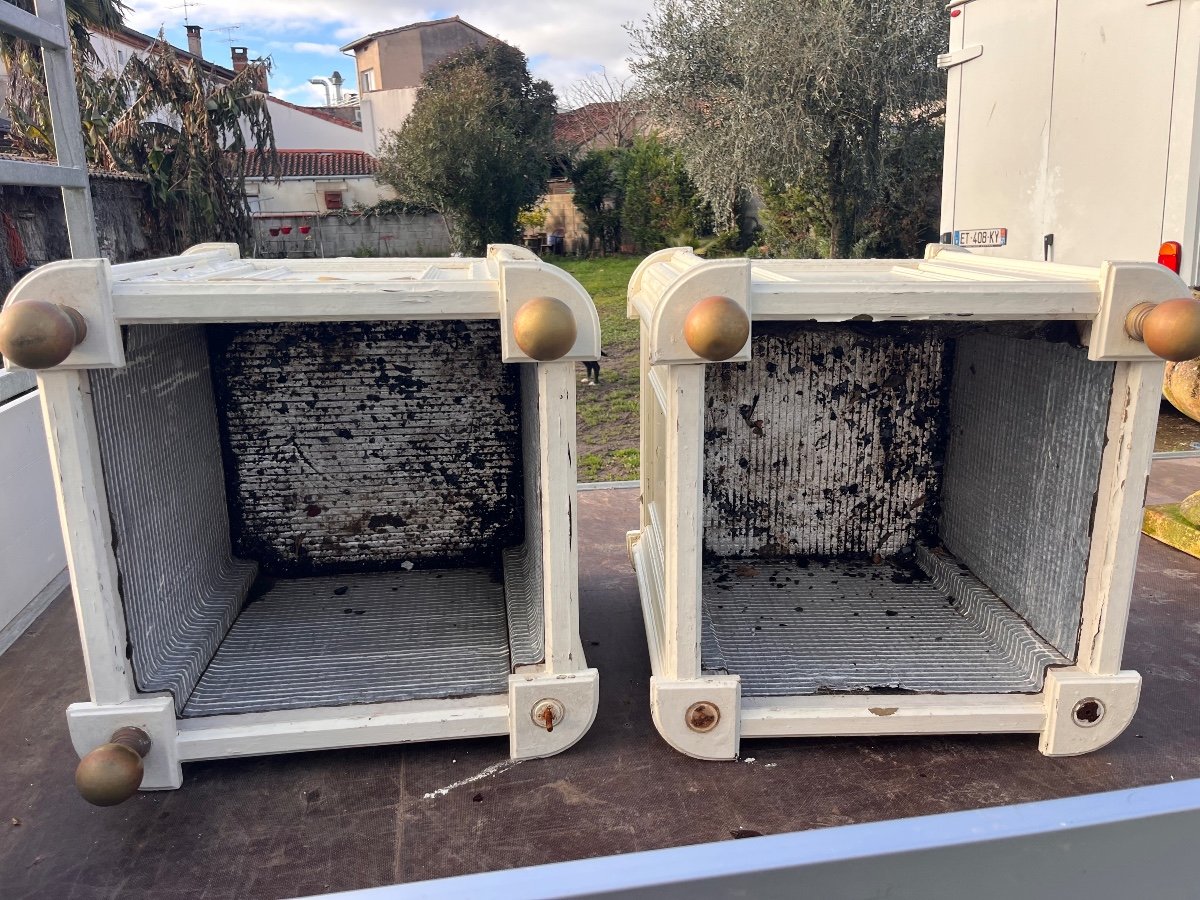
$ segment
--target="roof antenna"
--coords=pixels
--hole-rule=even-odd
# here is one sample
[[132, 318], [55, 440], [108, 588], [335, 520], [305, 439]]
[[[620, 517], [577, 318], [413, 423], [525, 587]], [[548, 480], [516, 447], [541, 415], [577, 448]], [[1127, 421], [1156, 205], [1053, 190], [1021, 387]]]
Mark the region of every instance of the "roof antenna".
[[208, 30], [225, 34], [224, 41], [232, 46], [233, 42], [233, 32], [241, 29], [243, 23], [236, 23], [231, 25], [212, 28]]
[[189, 12], [190, 8], [198, 7], [202, 4], [193, 0], [183, 0], [181, 5], [170, 7], [168, 8], [175, 10], [182, 9], [184, 12], [185, 26], [190, 24]]

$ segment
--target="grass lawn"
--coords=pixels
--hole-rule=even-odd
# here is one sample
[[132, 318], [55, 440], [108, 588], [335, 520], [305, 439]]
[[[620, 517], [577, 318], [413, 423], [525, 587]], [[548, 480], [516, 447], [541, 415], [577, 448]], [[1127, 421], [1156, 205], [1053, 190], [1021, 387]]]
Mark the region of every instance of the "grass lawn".
[[[601, 383], [596, 386], [578, 385], [578, 473], [580, 482], [635, 480], [639, 477], [639, 322], [626, 318], [626, 293], [629, 280], [642, 257], [616, 256], [590, 259], [554, 258], [548, 259], [572, 274], [593, 297], [599, 315], [605, 356], [601, 360]], [[584, 369], [581, 363], [578, 367], [578, 378], [583, 379]]]

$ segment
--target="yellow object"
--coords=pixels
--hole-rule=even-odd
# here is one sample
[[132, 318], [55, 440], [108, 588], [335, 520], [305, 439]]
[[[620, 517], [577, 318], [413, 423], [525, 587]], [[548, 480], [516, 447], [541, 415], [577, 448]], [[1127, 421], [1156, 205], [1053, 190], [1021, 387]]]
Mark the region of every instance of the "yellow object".
[[1145, 508], [1143, 524], [1143, 532], [1153, 538], [1200, 559], [1200, 528], [1187, 519], [1180, 511], [1180, 503]]
[[738, 303], [729, 297], [712, 296], [699, 301], [686, 316], [682, 333], [688, 345], [698, 356], [711, 361], [724, 361], [736, 355], [748, 341], [750, 330], [750, 319]]
[[519, 308], [513, 320], [513, 330], [516, 343], [524, 353], [535, 360], [544, 361], [559, 359], [571, 350], [577, 340], [577, 327], [571, 310], [563, 301], [548, 297], [538, 297], [530, 300]]

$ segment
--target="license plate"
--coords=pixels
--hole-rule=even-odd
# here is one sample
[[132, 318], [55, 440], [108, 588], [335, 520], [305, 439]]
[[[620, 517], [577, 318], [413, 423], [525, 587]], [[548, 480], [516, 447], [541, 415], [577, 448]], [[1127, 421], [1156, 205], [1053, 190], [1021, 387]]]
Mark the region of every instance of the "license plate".
[[958, 230], [954, 232], [954, 245], [964, 247], [1001, 247], [1007, 244], [1007, 228], [989, 228], [984, 229]]

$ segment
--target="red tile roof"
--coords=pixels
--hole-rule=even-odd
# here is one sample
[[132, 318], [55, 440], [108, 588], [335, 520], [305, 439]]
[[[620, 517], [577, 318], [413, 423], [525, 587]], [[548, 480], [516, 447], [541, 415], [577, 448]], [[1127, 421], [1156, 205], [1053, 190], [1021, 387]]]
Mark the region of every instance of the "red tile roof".
[[577, 147], [587, 143], [604, 132], [618, 115], [619, 104], [615, 102], [599, 102], [589, 104], [571, 111], [560, 112], [556, 115], [554, 129], [556, 138], [560, 144]]
[[[332, 178], [373, 176], [377, 168], [376, 157], [361, 151], [331, 150], [314, 150], [278, 150], [280, 176], [287, 178]], [[262, 178], [262, 169], [256, 154], [247, 154], [247, 178]]]

